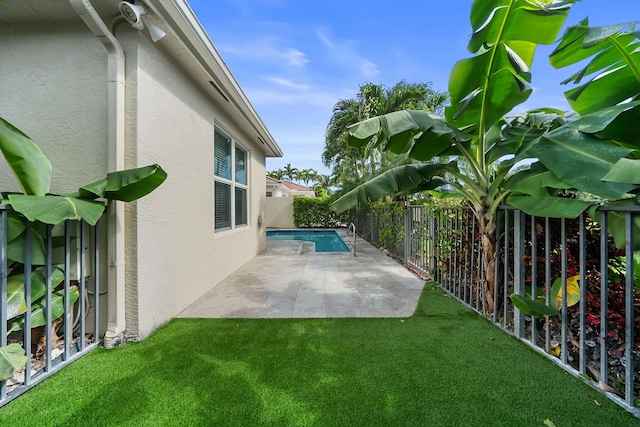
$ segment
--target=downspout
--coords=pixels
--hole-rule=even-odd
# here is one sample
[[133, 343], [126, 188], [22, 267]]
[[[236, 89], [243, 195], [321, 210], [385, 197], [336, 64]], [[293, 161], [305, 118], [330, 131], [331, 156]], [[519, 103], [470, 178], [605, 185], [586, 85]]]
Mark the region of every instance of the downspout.
[[[124, 123], [125, 101], [125, 58], [123, 49], [94, 8], [89, 0], [69, 0], [71, 5], [79, 16], [108, 51], [108, 158], [107, 162], [108, 171], [124, 170], [125, 127]], [[104, 348], [114, 348], [122, 343], [125, 330], [125, 273], [124, 206], [123, 202], [110, 201], [107, 208], [108, 296], [108, 319], [107, 330], [104, 337]]]

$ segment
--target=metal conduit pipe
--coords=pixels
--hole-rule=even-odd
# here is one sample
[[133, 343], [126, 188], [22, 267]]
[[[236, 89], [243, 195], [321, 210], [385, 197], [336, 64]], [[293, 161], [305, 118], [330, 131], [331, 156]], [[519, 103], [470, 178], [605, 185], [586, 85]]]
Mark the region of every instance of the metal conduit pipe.
[[[96, 37], [106, 47], [108, 54], [108, 75], [107, 79], [108, 89], [108, 172], [124, 169], [125, 128], [124, 124], [125, 102], [125, 55], [121, 46], [94, 8], [89, 0], [69, 0], [72, 7]], [[107, 209], [107, 217], [108, 287], [108, 319], [107, 330], [104, 337], [104, 348], [114, 348], [122, 343], [125, 330], [125, 293], [124, 266], [125, 262], [124, 215], [124, 203], [111, 201]]]

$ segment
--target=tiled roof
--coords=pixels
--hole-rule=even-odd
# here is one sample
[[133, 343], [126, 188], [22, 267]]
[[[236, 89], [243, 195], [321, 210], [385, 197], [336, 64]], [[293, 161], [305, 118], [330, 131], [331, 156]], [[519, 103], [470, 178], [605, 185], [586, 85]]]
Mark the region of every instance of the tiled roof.
[[268, 176], [266, 177], [267, 181], [267, 184], [281, 184], [294, 191], [315, 191], [312, 189], [289, 181], [283, 180], [278, 180]]

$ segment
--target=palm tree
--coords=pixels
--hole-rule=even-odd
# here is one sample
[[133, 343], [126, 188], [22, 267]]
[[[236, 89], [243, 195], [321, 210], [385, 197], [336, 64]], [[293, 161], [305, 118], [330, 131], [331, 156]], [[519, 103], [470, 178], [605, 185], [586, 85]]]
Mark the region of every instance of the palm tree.
[[280, 169], [272, 171], [268, 172], [267, 171], [267, 176], [278, 180], [282, 180], [284, 175], [282, 170]]
[[289, 181], [293, 181], [297, 177], [298, 169], [293, 167], [292, 167], [290, 163], [288, 163], [283, 169], [283, 176], [289, 180]]
[[327, 189], [332, 185], [332, 178], [330, 175], [322, 174], [318, 174], [315, 178], [316, 185], [321, 187]]
[[322, 155], [322, 159], [325, 166], [330, 167], [335, 167], [346, 162], [350, 163], [356, 171], [360, 168], [360, 162], [364, 156], [364, 150], [360, 149], [352, 148], [347, 145], [347, 130], [349, 126], [366, 118], [362, 112], [362, 105], [355, 99], [339, 100], [334, 107], [332, 116], [326, 130], [325, 137], [325, 147]]
[[311, 168], [307, 169], [303, 169], [299, 174], [299, 180], [304, 181], [306, 187], [307, 185], [308, 187], [308, 183], [315, 180], [318, 174], [316, 170], [315, 170]]

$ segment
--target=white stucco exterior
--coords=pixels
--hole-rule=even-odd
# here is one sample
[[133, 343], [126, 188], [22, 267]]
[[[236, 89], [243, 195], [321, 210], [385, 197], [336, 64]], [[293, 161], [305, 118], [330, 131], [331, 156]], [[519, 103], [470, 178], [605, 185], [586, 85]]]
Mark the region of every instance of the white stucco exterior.
[[[0, 25], [0, 50], [2, 58], [0, 62], [0, 116], [12, 123], [36, 141], [51, 160], [53, 171], [51, 192], [65, 192], [76, 191], [77, 187], [104, 177], [108, 170], [105, 162], [106, 152], [107, 125], [105, 119], [107, 106], [106, 67], [106, 57], [103, 47], [95, 41], [84, 24], [78, 20], [64, 25], [36, 23], [26, 23], [18, 25]], [[19, 189], [4, 160], [0, 156], [0, 187], [3, 191]], [[91, 94], [92, 102], [86, 102], [87, 94]], [[5, 5], [0, 3], [0, 18]]]
[[[168, 35], [159, 42], [153, 44], [147, 32], [133, 29], [125, 22], [115, 22], [113, 32], [125, 54], [125, 140], [124, 163], [127, 169], [157, 163], [169, 174], [166, 182], [155, 192], [125, 207], [125, 339], [140, 340], [173, 317], [265, 248], [265, 228], [258, 220], [265, 210], [265, 157], [283, 155], [226, 67], [182, 0], [149, 0], [148, 6], [159, 13], [153, 17]], [[51, 0], [63, 10], [52, 13], [38, 1], [6, 0], [0, 6], [0, 17], [10, 25], [0, 25], [0, 91], [0, 115], [20, 128], [40, 144], [52, 161], [54, 172], [52, 191], [75, 191], [78, 186], [104, 177], [107, 171], [107, 51], [64, 0]], [[213, 155], [214, 128], [218, 126], [248, 152], [248, 226], [214, 233]], [[96, 2], [96, 8], [107, 25], [117, 14], [117, 1]], [[0, 189], [17, 190], [16, 185], [5, 164], [0, 162]], [[29, 15], [17, 12], [20, 3], [34, 6]]]

